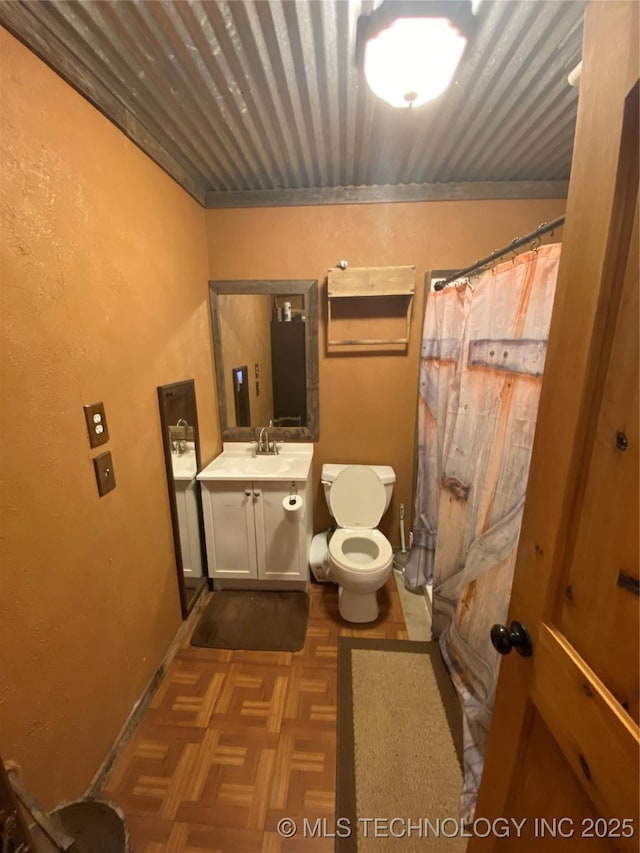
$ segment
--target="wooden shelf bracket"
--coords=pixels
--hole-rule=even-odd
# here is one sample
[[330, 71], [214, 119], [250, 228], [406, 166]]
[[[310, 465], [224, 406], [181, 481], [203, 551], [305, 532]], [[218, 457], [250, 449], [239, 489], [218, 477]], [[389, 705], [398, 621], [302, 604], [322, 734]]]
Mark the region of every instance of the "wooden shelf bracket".
[[[374, 349], [407, 349], [409, 341], [412, 309], [415, 290], [415, 266], [332, 269], [328, 271], [327, 286], [328, 310], [327, 333], [327, 346], [329, 351], [345, 348]], [[350, 327], [351, 334], [339, 336], [336, 330], [336, 307], [340, 302], [343, 307], [348, 299], [354, 307], [361, 301], [361, 309], [366, 304], [363, 314], [357, 321], [358, 334]], [[401, 328], [395, 323], [392, 333], [376, 334], [385, 320], [384, 309], [400, 299], [406, 304], [398, 312], [405, 318]], [[390, 313], [396, 319], [398, 308]], [[367, 327], [372, 333], [366, 335]]]

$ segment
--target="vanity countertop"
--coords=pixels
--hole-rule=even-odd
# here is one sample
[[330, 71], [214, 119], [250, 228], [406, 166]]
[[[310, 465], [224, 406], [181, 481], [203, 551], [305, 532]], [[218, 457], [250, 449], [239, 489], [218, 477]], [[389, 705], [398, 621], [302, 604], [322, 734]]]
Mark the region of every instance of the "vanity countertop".
[[172, 453], [171, 458], [174, 480], [179, 481], [191, 481], [196, 476], [197, 470], [197, 466], [195, 450], [195, 446], [193, 442], [187, 442], [185, 451], [182, 454]]
[[222, 453], [198, 474], [198, 480], [205, 481], [225, 480], [230, 481], [278, 481], [287, 480], [306, 481], [309, 476], [313, 452], [313, 443], [285, 442], [278, 442], [279, 453], [275, 455], [256, 455], [256, 442], [224, 442]]

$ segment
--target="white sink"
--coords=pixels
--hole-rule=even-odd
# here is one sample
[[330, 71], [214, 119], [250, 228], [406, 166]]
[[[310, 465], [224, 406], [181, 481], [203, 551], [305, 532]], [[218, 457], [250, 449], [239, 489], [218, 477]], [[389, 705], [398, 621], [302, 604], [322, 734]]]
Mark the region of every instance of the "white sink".
[[225, 470], [230, 471], [236, 471], [244, 476], [251, 476], [259, 474], [281, 474], [290, 470], [293, 461], [291, 457], [282, 457], [278, 455], [272, 456], [262, 455], [248, 458], [229, 456], [220, 459], [220, 467]]
[[196, 476], [197, 468], [195, 449], [192, 443], [188, 443], [187, 449], [181, 454], [172, 453], [171, 458], [174, 480], [185, 480], [190, 481]]
[[282, 442], [278, 443], [279, 453], [275, 455], [256, 455], [256, 443], [232, 442], [223, 444], [223, 452], [198, 474], [198, 480], [306, 480], [309, 474], [313, 452], [313, 443]]

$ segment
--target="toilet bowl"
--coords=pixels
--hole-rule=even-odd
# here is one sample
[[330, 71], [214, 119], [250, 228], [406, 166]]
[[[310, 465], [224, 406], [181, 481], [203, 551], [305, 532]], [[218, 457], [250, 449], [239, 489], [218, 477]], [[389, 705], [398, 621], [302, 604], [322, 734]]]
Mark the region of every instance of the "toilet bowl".
[[376, 527], [390, 503], [395, 475], [390, 466], [340, 465], [323, 465], [322, 481], [328, 506], [333, 517], [339, 526], [328, 540], [329, 578], [339, 585], [339, 610], [342, 617], [349, 622], [370, 622], [377, 618], [379, 611], [376, 593], [384, 584], [392, 568], [393, 553], [391, 544]]

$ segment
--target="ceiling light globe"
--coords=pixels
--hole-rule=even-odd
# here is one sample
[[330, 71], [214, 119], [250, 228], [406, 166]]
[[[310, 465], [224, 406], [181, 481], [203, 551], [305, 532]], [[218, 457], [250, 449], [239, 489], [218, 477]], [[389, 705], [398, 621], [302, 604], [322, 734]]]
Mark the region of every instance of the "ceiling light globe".
[[400, 18], [367, 42], [364, 55], [364, 73], [372, 91], [393, 106], [398, 108], [417, 107], [435, 98], [445, 90], [451, 81], [466, 45], [466, 38], [445, 18]]

